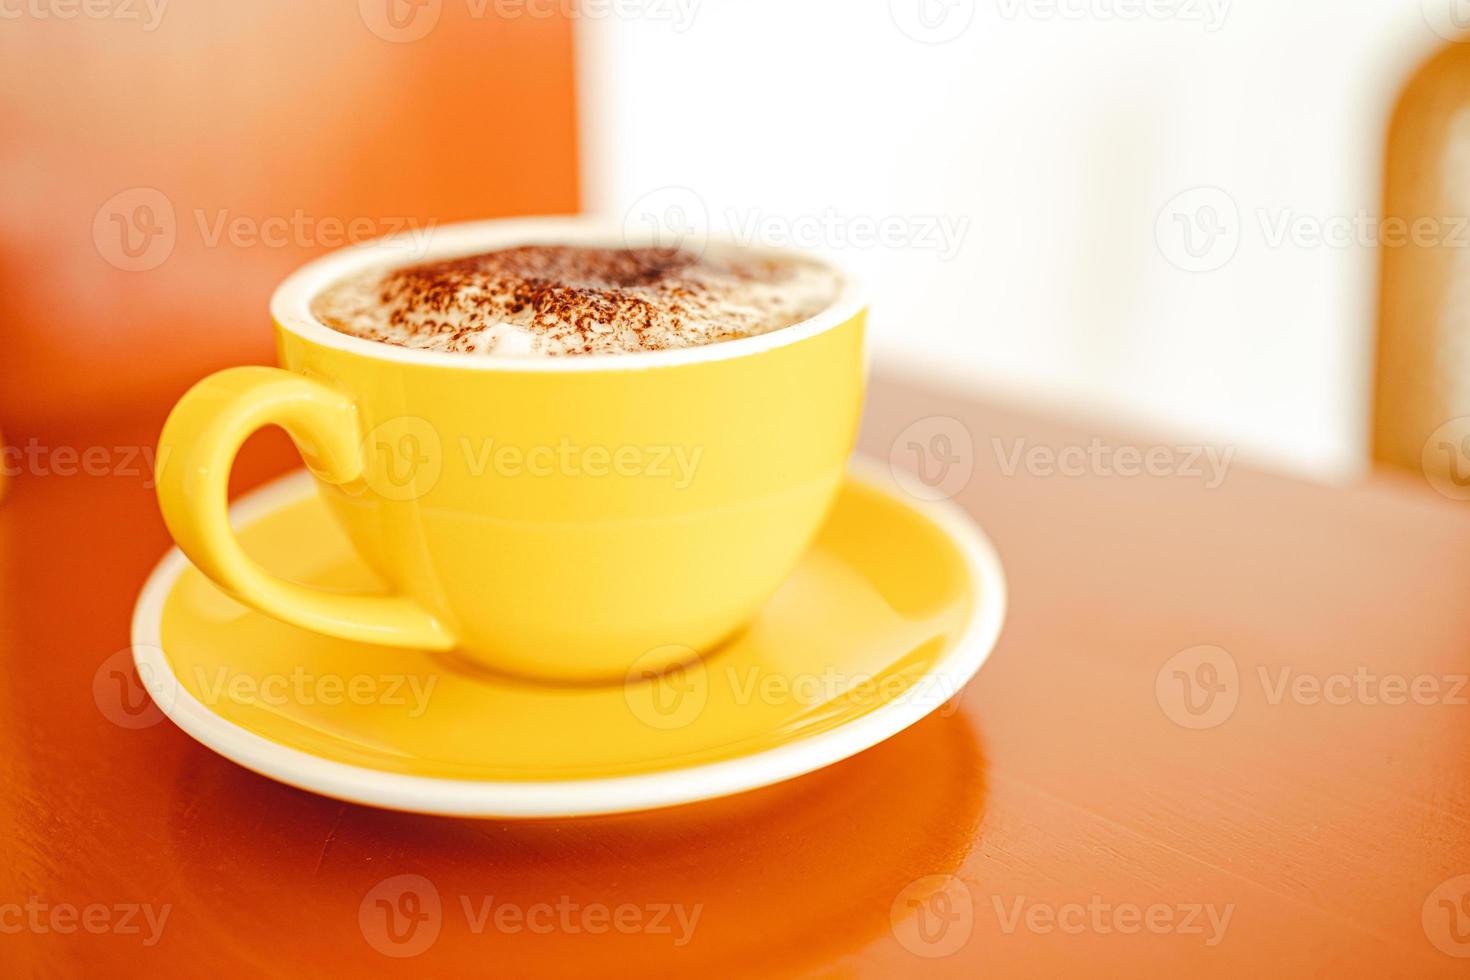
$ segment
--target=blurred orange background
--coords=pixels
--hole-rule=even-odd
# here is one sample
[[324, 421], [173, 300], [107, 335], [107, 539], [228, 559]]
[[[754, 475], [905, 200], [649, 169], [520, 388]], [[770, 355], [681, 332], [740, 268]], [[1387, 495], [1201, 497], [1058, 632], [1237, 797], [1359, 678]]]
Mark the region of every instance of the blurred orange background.
[[72, 428], [103, 413], [156, 415], [196, 379], [224, 365], [274, 361], [267, 303], [275, 284], [304, 260], [350, 241], [459, 220], [514, 214], [574, 212], [578, 207], [572, 31], [565, 18], [522, 15], [496, 19], [490, 6], [373, 0], [342, 4], [301, 3], [296, 0], [171, 0], [154, 16], [141, 0], [107, 18], [37, 16], [7, 19], [0, 69], [3, 192], [0, 196], [0, 318], [5, 343], [0, 365], [0, 426], [11, 439], [58, 426]]

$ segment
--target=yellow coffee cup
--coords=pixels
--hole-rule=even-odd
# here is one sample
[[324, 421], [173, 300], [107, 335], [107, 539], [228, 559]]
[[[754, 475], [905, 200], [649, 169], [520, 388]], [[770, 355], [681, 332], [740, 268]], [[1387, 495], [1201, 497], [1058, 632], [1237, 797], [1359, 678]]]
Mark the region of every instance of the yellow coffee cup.
[[[196, 384], [174, 408], [159, 439], [157, 489], [165, 522], [183, 552], [219, 586], [245, 604], [298, 627], [349, 640], [430, 650], [451, 650], [497, 671], [560, 681], [624, 679], [630, 671], [657, 671], [709, 650], [749, 621], [794, 565], [823, 521], [844, 474], [859, 418], [864, 382], [864, 305], [850, 276], [839, 300], [815, 318], [773, 333], [681, 350], [549, 358], [506, 358], [408, 349], [335, 332], [312, 316], [311, 301], [324, 287], [363, 270], [538, 242], [617, 245], [622, 234], [578, 219], [531, 219], [442, 226], [413, 248], [398, 239], [378, 240], [330, 254], [293, 273], [271, 300], [281, 368], [241, 367], [221, 371]], [[250, 433], [273, 423], [289, 431], [337, 521], [390, 590], [384, 595], [351, 595], [315, 590], [275, 576], [244, 553], [227, 520], [227, 483], [233, 457]]]

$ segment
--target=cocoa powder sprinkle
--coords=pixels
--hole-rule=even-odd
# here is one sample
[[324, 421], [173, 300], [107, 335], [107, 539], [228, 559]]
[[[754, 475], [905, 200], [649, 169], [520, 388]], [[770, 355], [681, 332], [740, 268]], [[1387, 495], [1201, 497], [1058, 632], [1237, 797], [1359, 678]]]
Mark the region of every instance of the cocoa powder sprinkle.
[[331, 328], [360, 337], [408, 347], [502, 355], [552, 356], [658, 350], [693, 346], [764, 333], [806, 320], [831, 304], [841, 287], [841, 277], [826, 265], [802, 258], [772, 257], [752, 250], [729, 248], [699, 254], [681, 249], [592, 247], [555, 244], [530, 244], [491, 252], [366, 273], [333, 285], [316, 298], [312, 311]]

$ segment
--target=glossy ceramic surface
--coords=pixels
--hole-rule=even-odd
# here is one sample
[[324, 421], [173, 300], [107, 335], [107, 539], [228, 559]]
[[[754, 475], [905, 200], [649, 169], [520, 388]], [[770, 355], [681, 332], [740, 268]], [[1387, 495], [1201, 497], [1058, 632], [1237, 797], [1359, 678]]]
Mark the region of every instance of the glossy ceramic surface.
[[[159, 441], [157, 483], [162, 513], [176, 541], [197, 567], [237, 598], [288, 623], [358, 642], [456, 651], [494, 670], [557, 681], [619, 680], [634, 665], [661, 667], [692, 659], [744, 626], [787, 576], [828, 513], [856, 437], [864, 385], [864, 304], [854, 282], [819, 316], [771, 333], [687, 349], [575, 357], [507, 358], [413, 350], [337, 333], [314, 320], [310, 301], [327, 285], [365, 269], [536, 242], [623, 245], [622, 231], [579, 219], [522, 219], [436, 227], [423, 247], [383, 239], [328, 255], [290, 276], [272, 300], [282, 368], [238, 367], [216, 373], [192, 387], [171, 413]], [[226, 521], [226, 488], [233, 458], [250, 434], [273, 423], [290, 431], [357, 552], [389, 585], [386, 596], [321, 592], [282, 578], [241, 551]]]
[[[544, 816], [633, 810], [724, 795], [796, 776], [863, 750], [954, 700], [995, 643], [1005, 611], [1004, 580], [994, 553], [969, 519], [946, 508], [915, 505], [870, 476], [845, 482], [830, 519], [794, 571], [746, 630], [699, 661], [664, 672], [633, 670], [623, 684], [559, 685], [491, 673], [449, 654], [395, 649], [336, 639], [284, 624], [229, 597], [175, 552], [164, 561], [141, 596], [134, 627], [139, 672], [161, 709], [194, 737], [243, 765], [295, 785], [354, 801], [411, 810], [481, 815]], [[303, 472], [256, 492], [236, 507], [235, 524], [250, 556], [285, 577], [321, 589], [367, 592], [383, 587], [336, 527]]]

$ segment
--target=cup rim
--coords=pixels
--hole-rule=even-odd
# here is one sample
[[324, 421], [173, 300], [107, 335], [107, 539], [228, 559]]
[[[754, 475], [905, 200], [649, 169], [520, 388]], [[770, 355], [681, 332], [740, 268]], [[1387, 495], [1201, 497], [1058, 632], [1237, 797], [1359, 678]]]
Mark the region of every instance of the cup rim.
[[812, 318], [762, 334], [681, 349], [552, 357], [526, 356], [512, 357], [414, 349], [357, 337], [330, 328], [311, 313], [312, 299], [331, 284], [372, 267], [412, 264], [519, 244], [554, 243], [627, 246], [634, 243], [623, 226], [582, 215], [487, 220], [436, 225], [414, 233], [385, 236], [335, 250], [298, 268], [276, 288], [269, 307], [276, 326], [311, 344], [374, 359], [421, 366], [472, 370], [542, 372], [624, 371], [728, 360], [798, 343], [850, 321], [868, 305], [860, 283], [849, 268], [826, 253], [805, 249], [743, 244], [724, 237], [709, 236], [707, 243], [750, 250], [758, 254], [814, 258], [836, 270], [845, 280], [841, 293], [833, 303]]

